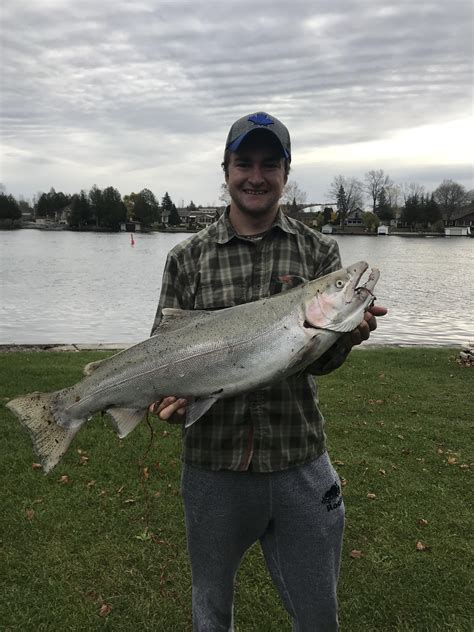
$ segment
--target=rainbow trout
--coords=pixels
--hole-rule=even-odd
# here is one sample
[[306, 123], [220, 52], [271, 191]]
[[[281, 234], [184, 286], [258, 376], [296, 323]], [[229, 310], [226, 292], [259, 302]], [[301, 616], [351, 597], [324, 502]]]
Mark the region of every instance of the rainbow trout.
[[[120, 438], [127, 436], [144, 417], [150, 404], [170, 394], [188, 399], [185, 424], [187, 428], [199, 419], [217, 400], [253, 390], [301, 371], [325, 352], [341, 335], [356, 328], [363, 318], [364, 313], [375, 299], [373, 291], [379, 277], [379, 270], [373, 269], [365, 283], [360, 286], [361, 278], [369, 266], [364, 262], [359, 262], [313, 281], [305, 281], [293, 288], [268, 298], [216, 311], [187, 311], [166, 308], [154, 336], [100, 362], [92, 373], [72, 386], [50, 393], [34, 392], [9, 401], [6, 405], [29, 431], [45, 472], [50, 471], [61, 459], [81, 426], [97, 412], [106, 410]], [[291, 285], [293, 277], [286, 277], [284, 281]]]

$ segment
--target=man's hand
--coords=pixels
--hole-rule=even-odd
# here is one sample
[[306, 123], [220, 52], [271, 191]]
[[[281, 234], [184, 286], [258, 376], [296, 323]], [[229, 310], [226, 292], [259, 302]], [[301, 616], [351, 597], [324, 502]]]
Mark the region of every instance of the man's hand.
[[187, 402], [184, 398], [177, 398], [173, 396], [167, 396], [161, 400], [150, 405], [149, 410], [150, 413], [155, 414], [162, 420], [171, 423], [181, 424], [184, 420]]
[[358, 345], [369, 338], [371, 332], [377, 328], [377, 317], [384, 316], [387, 312], [387, 308], [373, 305], [364, 315], [364, 320], [359, 324], [357, 328], [350, 332], [350, 342], [352, 346]]

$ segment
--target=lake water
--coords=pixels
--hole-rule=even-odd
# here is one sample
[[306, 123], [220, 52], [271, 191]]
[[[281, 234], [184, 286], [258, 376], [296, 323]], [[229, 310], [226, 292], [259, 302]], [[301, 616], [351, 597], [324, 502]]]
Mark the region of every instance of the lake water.
[[[159, 233], [134, 235], [135, 245], [131, 247], [129, 234], [80, 233], [65, 231], [54, 232], [24, 229], [15, 231], [0, 231], [0, 344], [91, 343], [136, 343], [149, 335], [159, 295], [162, 273], [168, 250], [190, 235], [184, 233], [169, 234]], [[389, 308], [389, 314], [379, 320], [379, 327], [371, 338], [370, 344], [429, 345], [461, 345], [474, 338], [474, 238], [406, 238], [393, 236], [388, 237], [336, 236], [345, 266], [362, 259], [381, 270], [381, 278], [376, 289], [377, 303]]]

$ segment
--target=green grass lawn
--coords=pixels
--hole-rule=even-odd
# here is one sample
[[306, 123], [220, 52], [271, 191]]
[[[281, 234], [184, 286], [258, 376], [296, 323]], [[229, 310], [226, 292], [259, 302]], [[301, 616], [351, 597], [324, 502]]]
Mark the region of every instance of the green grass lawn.
[[[345, 632], [472, 631], [473, 623], [472, 563], [473, 559], [472, 491], [474, 406], [473, 401], [474, 369], [457, 366], [455, 351], [447, 349], [409, 349], [373, 348], [354, 351], [341, 369], [319, 380], [321, 406], [325, 414], [330, 456], [345, 483], [343, 487], [347, 520], [339, 592], [341, 629]], [[105, 418], [98, 416], [81, 430], [63, 461], [47, 477], [36, 467], [29, 437], [9, 410], [0, 406], [1, 495], [0, 631], [150, 630], [161, 632], [191, 630], [190, 579], [180, 494], [180, 429], [154, 419], [151, 427], [144, 423], [122, 442], [116, 437]], [[56, 390], [79, 380], [84, 363], [105, 356], [98, 353], [0, 353], [1, 402], [32, 390]], [[290, 631], [289, 621], [268, 576], [257, 545], [247, 553], [237, 578], [235, 614], [237, 632]]]

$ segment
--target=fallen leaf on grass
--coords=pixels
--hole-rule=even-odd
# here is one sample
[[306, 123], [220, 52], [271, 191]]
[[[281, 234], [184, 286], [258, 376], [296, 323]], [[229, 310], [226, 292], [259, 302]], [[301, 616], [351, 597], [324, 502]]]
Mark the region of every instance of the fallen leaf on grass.
[[26, 516], [27, 520], [31, 521], [33, 518], [35, 514], [34, 510], [30, 508], [26, 510]]
[[353, 549], [350, 553], [350, 557], [356, 559], [360, 559], [364, 555], [362, 551]]
[[169, 436], [170, 434], [170, 432], [166, 430], [165, 429], [162, 433], [162, 436], [165, 437]]
[[136, 502], [136, 499], [134, 498], [129, 498], [124, 501], [124, 504], [132, 504]]
[[417, 541], [416, 546], [416, 550], [421, 552], [428, 551], [429, 551], [431, 547], [425, 543], [421, 541]]
[[40, 470], [42, 469], [42, 465], [39, 463], [33, 463], [32, 465], [32, 469], [35, 470]]
[[368, 402], [370, 404], [377, 404], [379, 405], [384, 403], [384, 400], [380, 399], [375, 399], [377, 400], [371, 399], [369, 399]]
[[117, 490], [117, 494], [121, 494], [124, 489], [125, 485], [123, 485]]
[[155, 497], [159, 497], [161, 496], [161, 492], [160, 491], [156, 491], [154, 495]]
[[345, 477], [340, 477], [340, 479], [341, 487], [345, 487], [347, 484], [347, 479], [343, 478]]
[[386, 471], [385, 470], [381, 468], [381, 469], [378, 470], [378, 472], [381, 476], [385, 476], [386, 475]]
[[333, 464], [336, 465], [343, 466], [345, 463], [342, 461], [338, 459], [337, 459], [333, 461]]
[[104, 603], [103, 603], [100, 608], [99, 612], [99, 616], [104, 617], [108, 616], [110, 613], [112, 609], [112, 607], [110, 604]]
[[447, 460], [447, 463], [451, 465], [456, 463], [456, 458], [453, 456], [449, 456]]
[[376, 498], [376, 494], [374, 493], [368, 493], [367, 496], [368, 499], [371, 500], [375, 500]]
[[470, 465], [468, 464], [462, 464], [459, 466], [461, 470], [468, 470], [470, 469]]
[[424, 527], [428, 525], [428, 521], [426, 519], [420, 518], [418, 521], [418, 525]]
[[149, 478], [149, 467], [144, 467], [142, 471], [143, 476], [144, 480], [148, 480]]
[[87, 455], [83, 454], [80, 457], [79, 461], [79, 465], [85, 465], [88, 463], [89, 459], [89, 458]]
[[96, 481], [94, 480], [92, 480], [90, 481], [86, 484], [87, 489], [88, 488], [89, 489], [93, 487], [96, 483]]
[[62, 484], [66, 484], [70, 483], [70, 479], [68, 475], [62, 475], [58, 480], [58, 482]]

